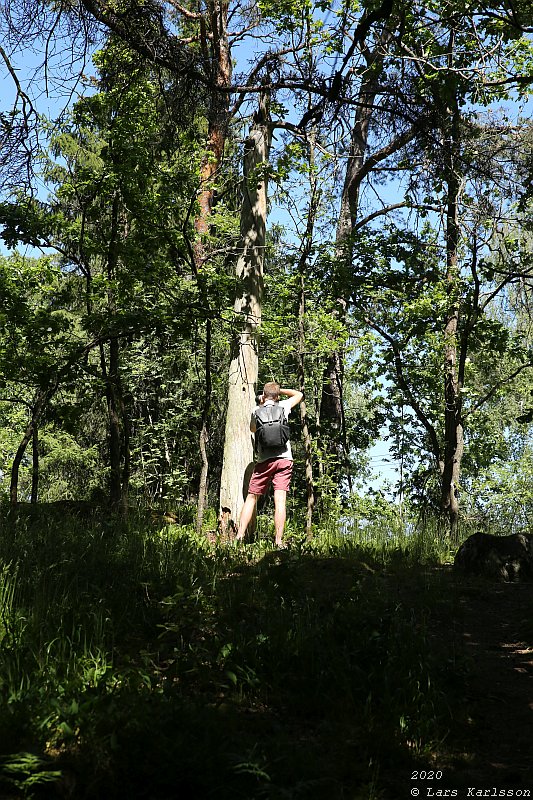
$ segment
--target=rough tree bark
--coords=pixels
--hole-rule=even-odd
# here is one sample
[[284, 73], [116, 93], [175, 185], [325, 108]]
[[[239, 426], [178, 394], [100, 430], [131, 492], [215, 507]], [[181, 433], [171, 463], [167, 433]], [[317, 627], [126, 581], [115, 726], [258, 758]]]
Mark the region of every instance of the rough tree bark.
[[249, 427], [251, 410], [254, 405], [255, 388], [258, 376], [258, 358], [257, 337], [260, 324], [263, 287], [264, 252], [266, 239], [267, 193], [267, 171], [271, 142], [271, 129], [268, 94], [261, 95], [251, 130], [245, 144], [243, 190], [241, 217], [241, 241], [236, 269], [238, 288], [234, 306], [235, 318], [240, 328], [233, 339], [229, 372], [228, 398], [220, 497], [221, 517], [230, 526], [237, 525], [247, 489], [247, 485], [253, 465], [253, 442]]
[[198, 197], [199, 211], [195, 221], [195, 229], [198, 237], [193, 247], [193, 257], [197, 282], [207, 310], [205, 360], [205, 388], [202, 412], [202, 423], [199, 438], [199, 446], [202, 464], [199, 482], [196, 526], [197, 534], [202, 532], [204, 514], [207, 503], [209, 467], [208, 451], [212, 385], [210, 370], [211, 363], [212, 321], [209, 312], [209, 299], [201, 275], [201, 269], [206, 257], [205, 249], [202, 238], [208, 231], [215, 196], [214, 181], [222, 163], [227, 133], [229, 110], [229, 94], [227, 90], [231, 83], [232, 71], [231, 50], [228, 35], [228, 2], [215, 2], [209, 5], [209, 17], [211, 36], [207, 37], [205, 24], [201, 26], [202, 32], [202, 47], [205, 52], [211, 47], [210, 59], [215, 75], [215, 86], [211, 94], [206, 152], [200, 169], [201, 189]]

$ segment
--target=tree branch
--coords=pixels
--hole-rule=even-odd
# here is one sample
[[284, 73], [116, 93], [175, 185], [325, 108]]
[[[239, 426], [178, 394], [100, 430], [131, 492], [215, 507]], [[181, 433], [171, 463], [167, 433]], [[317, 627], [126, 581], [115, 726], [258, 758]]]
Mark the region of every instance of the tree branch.
[[480, 408], [489, 400], [493, 397], [500, 387], [512, 381], [522, 372], [526, 369], [533, 369], [533, 362], [528, 362], [523, 364], [506, 377], [500, 380], [481, 398], [476, 402], [468, 412], [464, 413], [463, 417], [466, 418], [471, 414]]
[[441, 458], [441, 450], [436, 431], [413, 394], [404, 375], [401, 351], [395, 339], [370, 318], [366, 317], [365, 322], [389, 343], [394, 355], [394, 359], [395, 369], [399, 387], [404, 393], [410, 405], [417, 417], [428, 433], [430, 439], [433, 455], [439, 465]]
[[397, 203], [379, 209], [368, 215], [359, 221], [353, 228], [354, 232], [361, 229], [374, 219], [381, 216], [385, 215], [394, 210], [405, 207], [409, 207], [412, 205], [406, 201], [401, 202]]

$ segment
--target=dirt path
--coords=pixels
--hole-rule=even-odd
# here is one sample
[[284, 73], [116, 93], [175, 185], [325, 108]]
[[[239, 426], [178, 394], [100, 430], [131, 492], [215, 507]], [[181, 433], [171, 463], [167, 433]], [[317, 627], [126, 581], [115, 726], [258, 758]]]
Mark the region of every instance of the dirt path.
[[[533, 584], [493, 584], [481, 581], [458, 587], [460, 617], [458, 634], [464, 643], [464, 651], [470, 664], [466, 698], [464, 727], [468, 753], [456, 760], [453, 769], [453, 777], [462, 786], [495, 787], [500, 791], [515, 789], [529, 789], [533, 798]], [[499, 796], [523, 796], [516, 793]]]

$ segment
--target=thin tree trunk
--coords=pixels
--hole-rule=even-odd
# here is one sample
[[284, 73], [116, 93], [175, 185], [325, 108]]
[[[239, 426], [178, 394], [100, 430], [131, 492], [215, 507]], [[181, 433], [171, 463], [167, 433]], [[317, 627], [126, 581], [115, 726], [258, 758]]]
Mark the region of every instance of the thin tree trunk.
[[130, 445], [131, 437], [131, 426], [130, 417], [126, 403], [121, 391], [121, 403], [120, 407], [122, 420], [123, 434], [123, 458], [122, 477], [121, 500], [121, 513], [124, 518], [128, 515], [129, 505], [129, 487], [131, 472], [131, 449]]
[[[312, 528], [313, 514], [316, 500], [314, 487], [312, 442], [309, 429], [307, 409], [304, 398], [299, 405], [300, 415], [305, 456], [305, 476], [307, 501], [306, 510], [306, 538], [312, 538]], [[298, 381], [298, 389], [305, 395], [305, 364], [304, 360], [305, 342], [305, 278], [302, 270], [300, 276], [299, 323]]]
[[28, 445], [33, 437], [34, 428], [37, 426], [39, 419], [56, 388], [57, 385], [52, 388], [38, 391], [31, 408], [31, 416], [21, 441], [17, 449], [12, 465], [10, 483], [10, 504], [15, 507], [18, 502], [18, 489], [20, 466]]
[[12, 464], [10, 484], [10, 502], [12, 506], [16, 506], [18, 501], [18, 486], [20, 465], [28, 444], [32, 438], [34, 421], [32, 415], [32, 418], [25, 430], [23, 437], [18, 447]]
[[[351, 138], [349, 154], [347, 162], [336, 233], [336, 249], [338, 262], [347, 266], [352, 264], [352, 237], [356, 225], [359, 207], [360, 186], [367, 171], [363, 169], [368, 145], [369, 126], [375, 111], [374, 104], [380, 88], [378, 77], [379, 67], [383, 60], [382, 49], [391, 37], [390, 33], [386, 32], [376, 50], [369, 55], [367, 77], [361, 84]], [[343, 397], [344, 365], [344, 353], [342, 347], [337, 347], [329, 356], [324, 370], [321, 406], [321, 428], [331, 436], [329, 455], [334, 461], [334, 472], [339, 480], [342, 468], [348, 467], [349, 451], [346, 436]], [[346, 317], [347, 303], [340, 286], [334, 315], [343, 323]], [[351, 487], [349, 468], [345, 472]]]
[[119, 355], [118, 350], [119, 346], [117, 337], [112, 337], [109, 342], [109, 368], [106, 367], [103, 347], [101, 348], [102, 364], [102, 370], [105, 382], [105, 390], [108, 418], [109, 450], [109, 465], [110, 469], [109, 488], [109, 498], [111, 507], [116, 510], [120, 509], [122, 494], [121, 465], [121, 434], [120, 417], [117, 406], [116, 391], [116, 385]]
[[212, 321], [208, 318], [206, 321], [206, 340], [205, 363], [205, 395], [203, 412], [202, 417], [202, 426], [199, 441], [202, 464], [199, 484], [197, 518], [196, 519], [196, 530], [198, 534], [202, 533], [203, 522], [204, 514], [208, 492], [208, 481], [209, 465], [207, 448], [209, 440], [209, 430], [208, 426], [211, 409], [211, 394], [212, 390], [211, 367], [211, 349]]
[[30, 501], [32, 504], [36, 504], [38, 500], [39, 474], [39, 439], [38, 432], [39, 428], [37, 420], [34, 422], [32, 436], [32, 473], [31, 496]]
[[266, 239], [267, 191], [266, 168], [268, 164], [271, 140], [271, 131], [268, 96], [264, 94], [260, 99], [259, 108], [245, 145], [244, 164], [243, 197], [241, 216], [241, 242], [236, 271], [238, 291], [234, 306], [235, 318], [240, 321], [241, 329], [233, 340], [229, 375], [228, 398], [220, 498], [221, 518], [231, 525], [237, 525], [247, 490], [247, 486], [253, 466], [253, 440], [249, 428], [251, 411], [254, 405], [255, 388], [258, 377], [258, 358], [257, 337], [261, 320], [264, 256]]
[[[446, 275], [448, 306], [444, 335], [445, 378], [444, 393], [445, 408], [444, 455], [441, 467], [442, 480], [441, 503], [442, 509], [449, 517], [449, 534], [452, 539], [456, 539], [459, 516], [459, 485], [461, 462], [464, 450], [464, 434], [462, 416], [462, 400], [457, 365], [459, 322], [460, 280], [458, 261], [459, 231], [459, 203], [460, 181], [458, 170], [460, 139], [459, 127], [460, 113], [456, 91], [453, 87], [446, 112], [447, 120], [445, 143], [447, 163], [446, 171], [447, 193], [446, 229]], [[452, 28], [448, 52], [453, 55], [455, 33]]]
[[302, 241], [302, 247], [298, 264], [299, 280], [298, 317], [298, 354], [297, 359], [298, 387], [304, 396], [299, 406], [305, 457], [305, 475], [307, 503], [306, 508], [306, 538], [312, 538], [312, 522], [316, 499], [314, 486], [312, 442], [309, 427], [307, 408], [305, 400], [305, 355], [306, 333], [305, 329], [306, 313], [306, 274], [307, 262], [313, 246], [314, 228], [319, 205], [320, 195], [317, 185], [314, 148], [315, 144], [315, 132], [313, 128], [308, 138], [308, 152], [310, 183], [310, 200], [306, 228]]
[[[127, 427], [120, 375], [120, 342], [118, 336], [111, 336], [108, 341], [109, 345], [109, 366], [107, 367], [103, 344], [100, 345], [101, 371], [104, 380], [108, 417], [110, 478], [109, 479], [109, 499], [111, 508], [125, 515], [127, 511], [129, 480], [129, 457], [125, 452], [129, 448]], [[107, 261], [107, 276], [109, 281], [108, 300], [108, 308], [112, 319], [116, 313], [116, 300], [112, 286], [116, 277], [119, 260], [119, 225], [120, 203], [119, 193], [116, 193], [113, 200], [111, 215], [111, 230]]]

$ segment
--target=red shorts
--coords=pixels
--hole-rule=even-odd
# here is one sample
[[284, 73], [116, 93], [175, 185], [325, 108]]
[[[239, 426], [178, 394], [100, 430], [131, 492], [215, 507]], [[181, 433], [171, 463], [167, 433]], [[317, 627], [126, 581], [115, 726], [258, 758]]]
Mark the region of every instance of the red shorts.
[[289, 490], [293, 467], [293, 461], [288, 459], [277, 459], [273, 458], [256, 464], [251, 477], [248, 490], [250, 494], [263, 495], [266, 493], [269, 484], [272, 480], [274, 490], [282, 490], [287, 492]]

